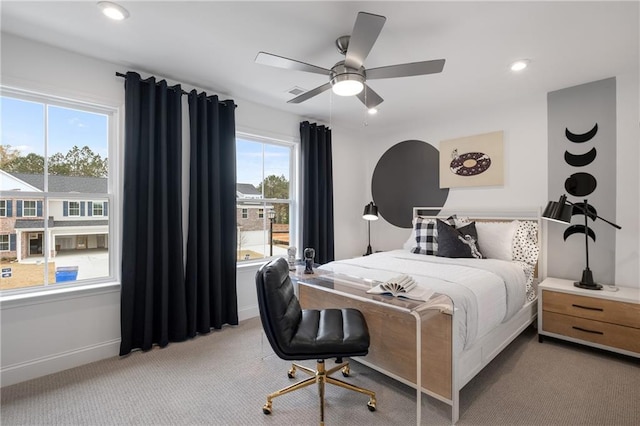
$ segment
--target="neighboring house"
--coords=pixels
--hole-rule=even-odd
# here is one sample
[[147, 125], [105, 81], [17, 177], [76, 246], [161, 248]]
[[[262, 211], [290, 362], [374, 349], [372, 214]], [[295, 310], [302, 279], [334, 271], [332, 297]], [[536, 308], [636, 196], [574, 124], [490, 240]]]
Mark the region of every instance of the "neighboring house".
[[243, 183], [237, 183], [237, 225], [240, 231], [253, 231], [264, 230], [265, 218], [269, 217], [266, 212], [274, 207], [271, 205], [267, 205], [263, 202], [258, 200], [262, 199], [262, 194], [256, 187], [251, 184]]
[[[47, 226], [45, 230], [44, 198], [40, 199], [31, 195], [23, 197], [14, 195], [10, 196], [3, 192], [0, 202], [0, 258], [15, 258], [19, 261], [31, 257], [44, 256], [45, 231], [53, 243], [49, 255], [54, 257], [59, 250], [83, 250], [95, 248], [108, 248], [108, 200], [51, 198], [49, 200]], [[50, 193], [107, 193], [107, 178], [61, 176], [51, 175], [48, 180]], [[44, 188], [44, 175], [10, 173], [0, 170], [0, 191], [17, 191], [42, 192]]]

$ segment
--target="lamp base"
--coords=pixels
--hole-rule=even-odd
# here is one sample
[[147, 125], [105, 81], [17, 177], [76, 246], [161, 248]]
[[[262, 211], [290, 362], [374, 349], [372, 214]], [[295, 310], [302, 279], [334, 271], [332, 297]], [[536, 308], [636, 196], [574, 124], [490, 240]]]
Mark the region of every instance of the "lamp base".
[[583, 272], [581, 282], [574, 282], [574, 286], [581, 288], [592, 290], [601, 290], [603, 286], [599, 284], [594, 282], [591, 270], [587, 267]]
[[604, 287], [602, 285], [595, 283], [591, 283], [574, 282], [574, 286], [581, 288], [592, 290], [600, 290]]

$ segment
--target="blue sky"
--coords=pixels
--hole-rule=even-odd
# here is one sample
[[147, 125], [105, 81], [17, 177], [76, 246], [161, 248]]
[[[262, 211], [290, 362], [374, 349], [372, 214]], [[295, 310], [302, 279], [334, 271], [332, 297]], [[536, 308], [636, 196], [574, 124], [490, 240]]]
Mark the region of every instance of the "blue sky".
[[256, 186], [262, 182], [264, 177], [271, 175], [284, 175], [287, 180], [289, 180], [289, 166], [290, 148], [260, 143], [237, 138], [236, 143], [237, 173], [237, 183], [250, 183]]
[[[108, 148], [107, 133], [108, 119], [106, 115], [87, 112], [55, 106], [49, 106], [49, 140], [48, 155], [59, 152], [65, 154], [75, 145], [81, 148], [86, 145], [103, 158], [108, 158]], [[44, 119], [45, 108], [43, 104], [3, 96], [0, 100], [0, 145], [10, 145], [25, 155], [32, 153], [44, 155], [45, 134]], [[242, 183], [250, 183], [256, 186], [262, 182], [265, 176], [274, 175], [283, 175], [289, 180], [289, 172], [290, 149], [286, 147], [260, 143], [237, 138], [237, 182]]]
[[[106, 115], [87, 112], [55, 106], [49, 106], [48, 110], [49, 118], [49, 140], [48, 155], [60, 152], [65, 155], [74, 145], [80, 147], [89, 146], [93, 152], [98, 154], [103, 158], [108, 158], [108, 148], [107, 133], [108, 119]], [[33, 153], [44, 155], [45, 132], [44, 121], [44, 114], [45, 108], [43, 104], [5, 97], [1, 97], [0, 109], [0, 144], [9, 145], [21, 151], [22, 155]]]

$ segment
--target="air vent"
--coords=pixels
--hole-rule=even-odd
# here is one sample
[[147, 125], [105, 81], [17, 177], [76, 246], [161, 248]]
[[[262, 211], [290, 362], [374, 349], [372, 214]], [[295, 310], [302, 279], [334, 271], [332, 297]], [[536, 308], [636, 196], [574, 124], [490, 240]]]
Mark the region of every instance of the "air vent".
[[288, 90], [287, 92], [295, 96], [299, 95], [307, 91], [305, 89], [295, 86], [294, 87]]

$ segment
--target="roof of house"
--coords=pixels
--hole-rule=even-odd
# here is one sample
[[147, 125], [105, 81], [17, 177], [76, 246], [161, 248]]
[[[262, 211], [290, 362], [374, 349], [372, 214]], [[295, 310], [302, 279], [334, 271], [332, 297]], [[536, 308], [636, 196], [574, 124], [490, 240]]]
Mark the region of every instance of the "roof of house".
[[[47, 226], [50, 228], [67, 227], [86, 227], [105, 226], [109, 224], [109, 220], [87, 220], [59, 221], [49, 217]], [[40, 219], [16, 219], [14, 227], [16, 229], [44, 229], [44, 220]]]
[[[107, 193], [108, 186], [107, 183], [107, 178], [70, 176], [49, 175], [48, 180], [49, 192], [68, 192], [91, 193]], [[10, 173], [15, 177], [41, 190], [44, 190], [44, 175], [38, 174]]]
[[245, 195], [262, 195], [260, 191], [258, 191], [256, 187], [251, 184], [245, 183], [237, 183], [236, 185], [237, 191]]

